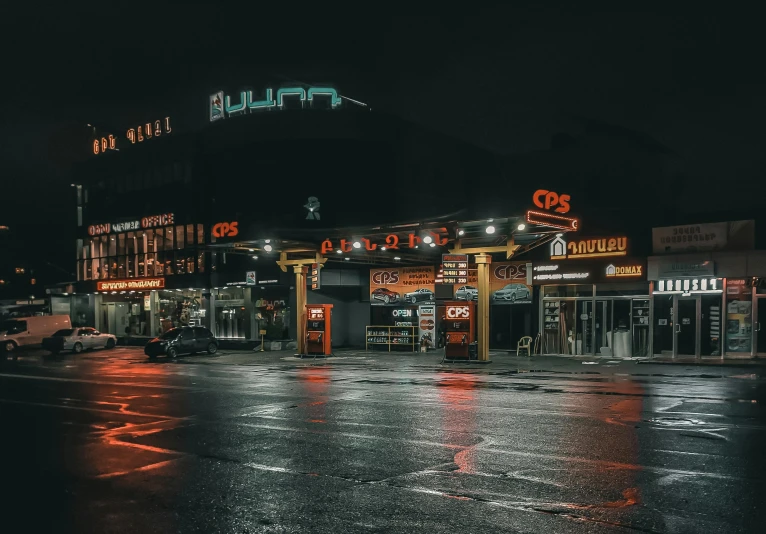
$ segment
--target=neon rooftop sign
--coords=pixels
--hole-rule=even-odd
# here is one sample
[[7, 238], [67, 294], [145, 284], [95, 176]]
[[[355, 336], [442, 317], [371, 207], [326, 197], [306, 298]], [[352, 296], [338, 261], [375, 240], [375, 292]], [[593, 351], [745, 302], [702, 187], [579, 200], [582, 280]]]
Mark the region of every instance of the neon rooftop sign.
[[256, 96], [249, 90], [230, 95], [225, 94], [222, 90], [209, 96], [209, 118], [210, 122], [240, 114], [257, 112], [265, 110], [284, 109], [289, 102], [301, 102], [301, 107], [312, 106], [317, 99], [329, 102], [330, 109], [336, 109], [340, 106], [342, 101], [336, 89], [330, 87], [320, 86], [307, 88], [295, 86], [278, 88], [275, 92], [273, 88], [265, 89], [264, 94]]

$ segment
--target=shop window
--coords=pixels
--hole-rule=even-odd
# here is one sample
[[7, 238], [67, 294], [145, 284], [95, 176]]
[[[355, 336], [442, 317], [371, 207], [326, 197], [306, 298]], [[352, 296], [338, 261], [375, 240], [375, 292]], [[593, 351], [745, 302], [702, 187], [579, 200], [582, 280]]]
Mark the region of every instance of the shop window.
[[186, 225], [186, 246], [190, 248], [194, 246], [194, 235], [195, 233], [193, 224], [190, 224]]
[[752, 288], [747, 285], [743, 279], [727, 279], [726, 304], [726, 353], [751, 353], [752, 349]]
[[593, 297], [593, 285], [566, 285], [564, 286], [544, 286], [544, 297]]
[[201, 245], [205, 243], [205, 236], [204, 225], [198, 224], [197, 227], [197, 245]]
[[[215, 272], [217, 268], [218, 253], [213, 251], [210, 255], [211, 260], [210, 261], [211, 268], [211, 272]], [[204, 272], [201, 269], [200, 272]]]
[[117, 259], [117, 278], [125, 278], [127, 269], [126, 270], [126, 266], [127, 258], [124, 256], [119, 256]]
[[180, 251], [175, 253], [175, 270], [176, 274], [187, 274], [188, 272], [187, 267], [186, 256], [184, 252]]
[[116, 236], [110, 236], [108, 243], [108, 256], [116, 256], [117, 254], [117, 241], [115, 237]]
[[201, 250], [197, 252], [197, 270], [200, 274], [205, 272], [205, 252]]
[[109, 272], [109, 278], [114, 279], [118, 278], [117, 273], [118, 273], [117, 264], [118, 266], [117, 258], [113, 257], [108, 258]]
[[167, 253], [163, 256], [164, 258], [164, 275], [173, 275], [175, 271], [173, 261], [173, 257], [172, 253], [168, 254]]
[[245, 302], [249, 300], [250, 290], [243, 288], [231, 288], [218, 290], [215, 301], [215, 317], [214, 324], [215, 328], [214, 333], [218, 338], [229, 339], [249, 339], [251, 326], [250, 321], [250, 313], [245, 306]]
[[184, 248], [185, 234], [184, 230], [184, 226], [180, 225], [175, 227], [175, 249], [180, 250]]
[[127, 255], [126, 248], [126, 233], [121, 233], [117, 235], [117, 256]]
[[205, 313], [205, 303], [200, 290], [193, 290], [171, 291], [166, 290], [158, 292], [159, 309], [157, 316], [161, 333], [175, 327], [186, 326], [207, 326], [208, 322]]

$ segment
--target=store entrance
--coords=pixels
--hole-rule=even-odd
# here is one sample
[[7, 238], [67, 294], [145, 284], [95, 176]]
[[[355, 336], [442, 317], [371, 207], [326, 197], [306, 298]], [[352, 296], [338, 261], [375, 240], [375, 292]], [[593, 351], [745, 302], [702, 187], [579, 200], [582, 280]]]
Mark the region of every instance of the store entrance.
[[658, 295], [654, 299], [653, 349], [655, 357], [689, 358], [712, 357], [720, 357], [721, 351], [722, 320], [721, 295], [695, 295], [687, 296], [674, 294], [672, 295]]

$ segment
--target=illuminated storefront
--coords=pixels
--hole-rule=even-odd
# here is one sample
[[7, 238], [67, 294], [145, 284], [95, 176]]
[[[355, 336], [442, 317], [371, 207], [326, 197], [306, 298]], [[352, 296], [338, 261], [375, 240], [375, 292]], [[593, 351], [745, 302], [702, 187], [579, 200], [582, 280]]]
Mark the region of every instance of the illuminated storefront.
[[[650, 334], [651, 314], [649, 284], [646, 280], [646, 264], [644, 260], [625, 257], [625, 246], [621, 251], [615, 239], [615, 251], [609, 251], [609, 240], [603, 240], [606, 254], [598, 257], [598, 242], [593, 245], [594, 252], [589, 253], [586, 245], [581, 259], [532, 263], [532, 284], [539, 287], [540, 353], [547, 354], [607, 356], [617, 358], [648, 357], [650, 353]], [[555, 240], [552, 244], [552, 258], [565, 257], [567, 248], [561, 248]], [[575, 254], [584, 249], [577, 247]], [[585, 243], [598, 240], [581, 240]]]

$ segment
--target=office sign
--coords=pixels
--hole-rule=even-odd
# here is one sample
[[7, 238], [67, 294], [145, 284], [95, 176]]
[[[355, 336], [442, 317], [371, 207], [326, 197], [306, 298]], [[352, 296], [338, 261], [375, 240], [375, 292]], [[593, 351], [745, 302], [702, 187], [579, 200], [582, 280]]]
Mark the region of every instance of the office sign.
[[88, 234], [92, 236], [136, 230], [174, 225], [174, 213], [168, 213], [145, 217], [139, 220], [135, 220], [112, 223], [105, 223], [88, 226]]
[[702, 278], [670, 279], [664, 279], [660, 280], [655, 283], [654, 294], [681, 294], [686, 295], [695, 294], [722, 293], [723, 286], [722, 280], [714, 277], [700, 277]]

